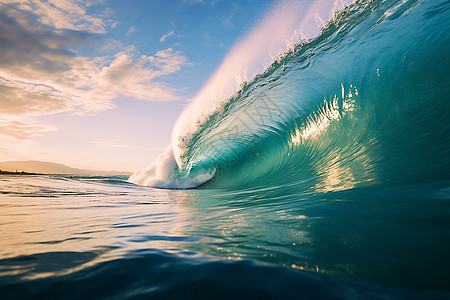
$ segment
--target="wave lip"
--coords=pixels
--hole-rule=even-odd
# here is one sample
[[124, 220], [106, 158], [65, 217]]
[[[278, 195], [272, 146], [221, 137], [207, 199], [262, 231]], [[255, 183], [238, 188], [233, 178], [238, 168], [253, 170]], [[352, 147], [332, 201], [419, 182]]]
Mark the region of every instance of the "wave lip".
[[297, 43], [283, 55], [279, 57], [263, 72], [244, 84], [231, 97], [201, 97], [192, 102], [178, 119], [172, 135], [172, 145], [158, 160], [157, 164], [132, 176], [130, 182], [162, 188], [193, 188], [213, 179], [208, 187], [220, 187], [273, 186], [298, 182], [312, 178], [318, 179], [313, 189], [323, 192], [346, 189], [364, 185], [391, 184], [409, 184], [413, 182], [448, 180], [450, 129], [445, 111], [449, 111], [448, 39], [449, 28], [447, 14], [449, 4], [446, 0], [426, 1], [374, 1], [366, 0], [349, 6], [334, 17], [314, 39]]
[[[267, 129], [271, 130], [271, 124], [253, 126], [247, 130], [238, 129], [239, 135], [225, 133], [229, 137], [224, 137], [224, 132], [218, 132], [217, 128], [223, 128], [226, 121], [234, 121], [232, 117], [226, 118], [226, 108], [231, 107], [229, 114], [236, 111], [237, 102], [249, 102], [241, 100], [242, 93], [251, 82], [258, 84], [258, 78], [264, 78], [264, 74], [285, 55], [297, 45], [315, 37], [319, 34], [325, 20], [335, 17], [337, 12], [351, 4], [355, 0], [296, 2], [280, 0], [276, 2], [255, 28], [242, 40], [237, 43], [208, 81], [178, 118], [172, 134], [172, 145], [158, 158], [157, 162], [146, 170], [139, 171], [130, 177], [129, 182], [159, 188], [183, 189], [196, 187], [212, 179], [224, 161], [233, 161], [236, 156], [242, 157], [241, 144], [235, 141], [242, 141], [246, 143], [255, 144], [254, 137]], [[214, 141], [211, 135], [215, 135], [219, 139]], [[230, 140], [230, 136], [237, 136], [236, 140]], [[220, 119], [214, 123], [215, 115]], [[249, 99], [256, 98], [252, 95]], [[238, 117], [243, 113], [237, 113]]]

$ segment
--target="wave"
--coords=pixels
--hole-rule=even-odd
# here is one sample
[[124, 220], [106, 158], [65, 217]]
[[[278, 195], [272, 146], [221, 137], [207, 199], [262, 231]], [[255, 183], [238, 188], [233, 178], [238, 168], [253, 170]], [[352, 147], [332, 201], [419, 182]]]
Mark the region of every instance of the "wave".
[[323, 26], [315, 38], [296, 42], [274, 60], [265, 70], [249, 81], [239, 82], [239, 89], [228, 97], [219, 97], [210, 93], [219, 77], [214, 76], [197, 98], [180, 117], [175, 126], [172, 144], [153, 166], [132, 176], [129, 181], [140, 184], [166, 188], [192, 188], [206, 183], [205, 187], [278, 186], [313, 179], [315, 191], [348, 189], [357, 185], [394, 184], [447, 180], [450, 163], [450, 125], [448, 120], [450, 83], [449, 68], [450, 40], [449, 2], [442, 0], [357, 1], [345, 7]]

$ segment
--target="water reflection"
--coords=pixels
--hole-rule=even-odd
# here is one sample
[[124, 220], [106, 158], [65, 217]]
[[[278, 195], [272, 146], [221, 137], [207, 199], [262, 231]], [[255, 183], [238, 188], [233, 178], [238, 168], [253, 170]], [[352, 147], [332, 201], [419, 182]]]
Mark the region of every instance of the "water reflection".
[[[172, 191], [149, 189], [125, 183], [82, 178], [75, 179], [60, 177], [51, 178], [43, 176], [30, 177], [16, 176], [0, 176], [0, 206], [0, 225], [1, 237], [0, 260], [10, 259], [11, 265], [0, 270], [2, 275], [15, 271], [14, 258], [23, 257], [36, 261], [36, 265], [24, 264], [21, 269], [15, 270], [30, 276], [39, 276], [47, 276], [65, 271], [72, 272], [73, 266], [84, 267], [121, 256], [130, 251], [143, 248], [162, 249], [168, 251], [182, 251], [177, 245], [181, 242], [195, 242], [201, 239], [193, 236], [187, 237], [183, 235], [193, 218], [185, 208], [192, 204], [193, 199], [189, 194]], [[67, 264], [58, 264], [60, 270], [39, 267], [48, 265], [49, 260], [42, 260], [52, 254], [53, 260], [60, 255], [67, 254]], [[86, 263], [72, 258], [83, 253], [87, 255]], [[69, 254], [75, 252], [74, 256]]]
[[[248, 259], [311, 272], [333, 274], [370, 282], [408, 286], [409, 282], [416, 282], [414, 273], [405, 273], [403, 269], [414, 261], [414, 267], [421, 272], [430, 272], [444, 256], [445, 226], [435, 222], [444, 220], [448, 196], [435, 193], [432, 187], [414, 187], [385, 189], [356, 187], [349, 190], [321, 192], [313, 188], [323, 181], [320, 177], [288, 184], [233, 190], [207, 188], [194, 190], [161, 190], [141, 187], [125, 183], [102, 182], [80, 178], [74, 179], [35, 177], [24, 178], [3, 175], [0, 179], [0, 188], [3, 192], [0, 198], [1, 261], [0, 276], [18, 276], [25, 280], [69, 274], [109, 261], [133, 255], [152, 249], [182, 256], [208, 256], [221, 259], [242, 260]], [[434, 283], [440, 285], [439, 277], [433, 276], [421, 281], [422, 286]], [[430, 207], [424, 199], [431, 199], [435, 205]], [[440, 268], [438, 274], [445, 275], [444, 269]], [[433, 224], [423, 218], [434, 218]], [[54, 197], [45, 196], [51, 190]], [[427, 257], [422, 253], [435, 253]]]

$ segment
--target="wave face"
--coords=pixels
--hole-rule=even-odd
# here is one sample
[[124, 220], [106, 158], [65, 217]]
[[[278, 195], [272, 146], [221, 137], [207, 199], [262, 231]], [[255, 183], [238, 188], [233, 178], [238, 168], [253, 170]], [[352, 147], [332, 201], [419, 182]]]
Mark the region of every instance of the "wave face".
[[364, 185], [405, 184], [442, 181], [450, 179], [450, 123], [448, 119], [450, 86], [449, 64], [450, 46], [450, 2], [444, 0], [404, 1], [358, 1], [346, 7], [324, 26], [314, 39], [298, 42], [266, 68], [265, 72], [242, 84], [239, 90], [216, 106], [212, 113], [195, 118], [196, 126], [194, 130], [175, 134], [173, 145], [156, 166], [149, 170], [137, 173], [130, 180], [136, 183], [158, 187], [179, 188], [191, 188], [205, 183], [204, 188], [289, 185], [312, 181], [315, 191], [342, 190]]

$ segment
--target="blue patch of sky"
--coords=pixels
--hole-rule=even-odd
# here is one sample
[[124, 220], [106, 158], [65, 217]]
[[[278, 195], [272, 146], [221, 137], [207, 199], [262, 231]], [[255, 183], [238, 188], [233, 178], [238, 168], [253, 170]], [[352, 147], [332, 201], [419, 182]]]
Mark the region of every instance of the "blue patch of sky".
[[[191, 64], [175, 74], [171, 74], [163, 80], [173, 87], [179, 89], [183, 98], [190, 98], [197, 92], [218, 66], [235, 43], [249, 32], [257, 21], [261, 18], [273, 2], [249, 0], [245, 1], [236, 1], [214, 0], [210, 1], [180, 0], [174, 1], [154, 0], [150, 1], [136, 0], [121, 1], [117, 0], [109, 0], [103, 5], [96, 5], [88, 8], [88, 12], [103, 15], [117, 22], [116, 26], [106, 29], [109, 31], [101, 37], [104, 41], [113, 40], [120, 42], [123, 46], [134, 45], [140, 54], [153, 55], [158, 51], [170, 48], [186, 56]], [[160, 37], [171, 32], [174, 33], [166, 37], [164, 41], [160, 41]]]

